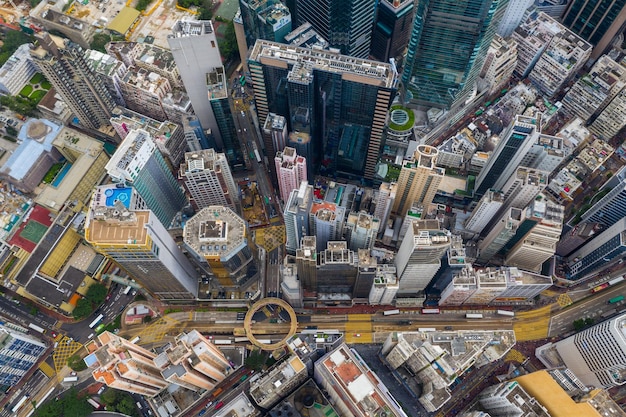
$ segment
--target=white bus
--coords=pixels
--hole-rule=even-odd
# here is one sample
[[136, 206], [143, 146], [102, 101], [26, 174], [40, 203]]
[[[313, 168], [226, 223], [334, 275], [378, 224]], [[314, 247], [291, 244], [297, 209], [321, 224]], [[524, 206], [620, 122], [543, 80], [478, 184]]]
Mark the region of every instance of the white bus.
[[93, 328], [92, 329], [97, 326], [100, 321], [105, 317], [103, 316], [105, 315], [101, 314], [95, 319], [90, 323], [89, 328]]
[[31, 323], [28, 326], [29, 328], [34, 330], [40, 333], [44, 334], [46, 331], [45, 329], [41, 328], [41, 327]]
[[28, 398], [28, 396], [24, 395], [12, 409], [12, 413], [17, 413], [17, 412], [27, 400]]
[[221, 345], [232, 344], [232, 341], [228, 339], [215, 339], [214, 338], [213, 343], [217, 345]]
[[63, 380], [63, 382], [77, 382], [78, 380], [78, 376], [71, 376], [69, 377], [65, 377]]
[[435, 332], [436, 330], [436, 328], [418, 328], [418, 331], [421, 332]]
[[512, 317], [516, 314], [512, 311], [504, 310], [497, 310], [497, 314], [499, 315], [510, 316]]
[[140, 336], [137, 336], [131, 340], [130, 343], [136, 344], [140, 339]]
[[399, 309], [396, 309], [392, 310], [387, 310], [383, 312], [383, 314], [384, 316], [400, 314], [400, 310]]
[[466, 313], [466, 318], [469, 319], [481, 319], [483, 318], [483, 314], [475, 313]]
[[620, 277], [615, 278], [611, 280], [608, 282], [610, 286], [614, 285], [620, 282], [624, 281], [624, 276], [620, 276]]
[[132, 289], [131, 286], [127, 286], [123, 292], [124, 295], [127, 295], [131, 290]]

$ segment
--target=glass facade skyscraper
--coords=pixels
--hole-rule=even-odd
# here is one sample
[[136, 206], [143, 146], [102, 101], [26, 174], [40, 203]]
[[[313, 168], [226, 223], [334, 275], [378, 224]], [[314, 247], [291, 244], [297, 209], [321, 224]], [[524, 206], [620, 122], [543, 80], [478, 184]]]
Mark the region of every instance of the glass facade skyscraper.
[[329, 42], [331, 47], [338, 48], [342, 54], [366, 59], [369, 55], [376, 0], [297, 0], [296, 7], [298, 26], [308, 21], [317, 32]]
[[396, 75], [389, 64], [355, 58], [331, 52], [294, 47], [258, 39], [249, 56], [249, 65], [253, 82], [259, 120], [264, 123], [270, 112], [284, 116], [288, 122], [289, 139], [286, 145], [295, 148], [298, 154], [306, 158], [310, 176], [315, 167], [322, 165], [321, 171], [347, 178], [372, 180], [375, 173], [381, 147], [382, 135], [387, 113], [396, 91]]
[[402, 76], [403, 87], [406, 92], [406, 100], [415, 105], [449, 109], [461, 103], [471, 95], [474, 89], [474, 83], [483, 64], [489, 47], [509, 0], [425, 0], [418, 2]]
[[594, 45], [594, 50], [591, 58], [598, 58], [610, 43], [613, 38], [623, 29], [626, 23], [626, 0], [571, 0], [569, 5], [562, 18], [562, 24], [584, 39]]

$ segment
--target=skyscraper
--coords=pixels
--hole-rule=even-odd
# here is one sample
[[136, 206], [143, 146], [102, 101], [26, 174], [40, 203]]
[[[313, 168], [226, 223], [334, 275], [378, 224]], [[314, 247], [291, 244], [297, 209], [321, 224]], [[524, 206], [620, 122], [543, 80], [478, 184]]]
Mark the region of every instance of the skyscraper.
[[313, 202], [313, 187], [305, 181], [300, 184], [298, 189], [292, 191], [291, 194], [285, 204], [283, 215], [284, 217], [286, 233], [286, 251], [290, 254], [295, 254], [300, 245], [302, 238], [309, 235], [309, 215]]
[[324, 202], [314, 202], [311, 207], [309, 215], [309, 229], [311, 234], [316, 236], [317, 246], [317, 251], [320, 252], [326, 249], [328, 241], [338, 241], [343, 240], [343, 235], [345, 220], [345, 208], [333, 203]]
[[66, 39], [51, 36], [47, 33], [43, 33], [37, 36], [38, 42], [38, 48], [31, 50], [31, 54], [39, 69], [54, 87], [78, 119], [80, 124], [88, 129], [97, 130], [103, 127], [108, 127], [112, 109], [116, 106], [114, 100], [99, 77], [92, 71], [92, 67], [86, 61], [83, 49], [78, 45]]
[[590, 130], [601, 138], [607, 140], [611, 139], [614, 136], [626, 125], [626, 88], [622, 88], [597, 117], [590, 127]]
[[597, 222], [606, 227], [610, 227], [621, 219], [626, 217], [626, 168], [622, 168], [602, 187], [606, 189], [610, 187], [610, 191], [599, 200], [592, 205], [581, 217], [584, 222], [591, 223]]
[[308, 291], [317, 292], [317, 260], [318, 262], [316, 236], [303, 236], [299, 245], [300, 248], [296, 250], [296, 260], [298, 275], [302, 284], [302, 288]]
[[370, 55], [381, 61], [386, 62], [391, 58], [398, 59], [402, 59], [405, 50], [411, 33], [414, 7], [414, 2], [410, 0], [380, 0], [377, 5], [374, 26], [371, 43], [371, 50]]
[[278, 42], [284, 42], [284, 38], [292, 29], [292, 19], [290, 11], [280, 0], [239, 0], [239, 8], [246, 37], [246, 41], [248, 48], [252, 46], [256, 39], [263, 39]]
[[515, 171], [521, 161], [537, 140], [539, 125], [539, 121], [537, 117], [532, 117], [517, 115], [515, 119], [503, 133], [494, 151], [476, 179], [475, 196], [483, 196], [487, 190], [491, 188], [499, 189], [498, 184], [504, 185]]
[[152, 138], [147, 131], [139, 129], [131, 131], [118, 148], [105, 167], [109, 176], [119, 183], [124, 183], [133, 187], [145, 202], [147, 206], [165, 227], [169, 228], [177, 215], [187, 203], [183, 190], [170, 170]]
[[85, 359], [86, 363], [95, 368], [92, 372], [92, 376], [96, 381], [105, 383], [109, 387], [125, 391], [153, 397], [169, 385], [162, 375], [154, 361], [156, 354], [112, 333], [106, 331], [98, 336], [101, 347]]
[[359, 58], [367, 58], [370, 52], [371, 35], [375, 11], [375, 0], [297, 0], [296, 7], [298, 26], [307, 22], [324, 38], [329, 41], [331, 47], [339, 49], [341, 54]]
[[470, 216], [465, 223], [465, 226], [467, 230], [480, 234], [487, 224], [492, 221], [494, 217], [500, 210], [504, 201], [503, 194], [502, 192], [497, 192], [489, 189], [480, 200]]
[[623, 385], [626, 381], [626, 331], [626, 314], [621, 315], [605, 321], [556, 343], [555, 348], [565, 364], [586, 386], [604, 387], [608, 388], [618, 385]]
[[274, 161], [281, 199], [285, 202], [287, 202], [292, 191], [298, 189], [303, 181], [307, 181], [307, 167], [306, 160], [304, 157], [297, 155], [296, 150], [290, 147], [285, 147], [283, 151], [277, 152]]
[[453, 2], [430, 1], [418, 1], [402, 77], [403, 86], [407, 91], [406, 100], [414, 104], [440, 108], [450, 108], [463, 103], [475, 90], [475, 81], [483, 65], [485, 57], [507, 3], [505, 0], [460, 0]]
[[403, 217], [411, 207], [415, 204], [422, 206], [424, 210], [428, 210], [428, 206], [430, 205], [445, 174], [444, 169], [436, 166], [438, 150], [432, 146], [426, 145], [420, 145], [416, 150], [411, 160], [403, 162], [400, 174], [398, 179], [396, 196], [393, 207], [393, 212]]
[[191, 202], [197, 210], [201, 209], [210, 205], [220, 205], [227, 206], [235, 211], [239, 211], [239, 192], [231, 173], [228, 163], [224, 154], [216, 152], [212, 149], [185, 153], [185, 161], [181, 164], [179, 172], [179, 178], [183, 180], [186, 188], [191, 196]]
[[561, 237], [564, 212], [563, 206], [553, 202], [540, 194], [532, 202], [526, 210], [526, 217], [516, 234], [507, 244], [506, 260], [505, 264], [527, 270], [538, 272], [544, 262], [553, 256], [556, 250], [556, 245]]
[[485, 238], [479, 243], [479, 255], [477, 259], [479, 263], [484, 264], [488, 263], [506, 244], [516, 233], [519, 226], [523, 219], [524, 214], [522, 209], [511, 207], [503, 214], [495, 225], [491, 229]]
[[149, 210], [136, 210], [125, 206], [138, 199], [129, 188], [119, 189], [104, 186], [95, 190], [85, 226], [85, 239], [98, 251], [108, 256], [123, 268], [144, 288], [158, 298], [171, 300], [194, 299], [198, 296], [198, 279], [196, 271], [156, 216]]
[[442, 228], [437, 220], [420, 220], [412, 222], [401, 244], [395, 260], [399, 282], [398, 295], [412, 295], [423, 291], [437, 272], [441, 266], [441, 258], [447, 250], [451, 242], [450, 232]]
[[210, 97], [207, 78], [207, 74], [222, 66], [221, 56], [211, 21], [177, 21], [172, 30], [173, 34], [168, 37], [168, 43], [175, 60], [181, 77], [192, 104], [195, 113], [198, 117], [203, 128], [210, 131], [214, 135], [219, 146], [223, 147], [223, 139], [210, 103]]
[[617, 35], [623, 30], [626, 23], [626, 0], [571, 0], [567, 9], [562, 17], [563, 24], [582, 38], [594, 45], [594, 49], [591, 57], [595, 59], [602, 55], [616, 35]]
[[354, 212], [350, 212], [345, 224], [346, 235], [346, 239], [349, 243], [349, 248], [354, 251], [361, 249], [367, 249], [369, 250], [373, 248], [379, 227], [379, 219], [363, 211], [358, 213]]
[[258, 40], [250, 52], [248, 61], [252, 77], [259, 120], [264, 121], [270, 112], [286, 117], [290, 134], [288, 146], [295, 148], [298, 154], [306, 158], [310, 174], [322, 162], [323, 168], [342, 177], [371, 180], [375, 174], [382, 143], [383, 131], [387, 116], [387, 112], [394, 97], [396, 86], [396, 75], [389, 64], [355, 58], [331, 52], [290, 46], [267, 41]]
[[569, 255], [568, 259], [567, 278], [571, 280], [578, 280], [606, 268], [608, 263], [624, 257], [626, 250], [626, 218], [622, 218], [583, 246]]
[[258, 265], [248, 241], [248, 227], [246, 222], [231, 209], [223, 206], [208, 206], [201, 210], [185, 223], [183, 234], [183, 242], [199, 267], [216, 280], [218, 285], [222, 288], [233, 289], [245, 289], [258, 277], [259, 271]]
[[35, 365], [46, 350], [46, 345], [40, 340], [2, 325], [0, 325], [0, 383], [4, 386], [15, 386], [27, 372]]

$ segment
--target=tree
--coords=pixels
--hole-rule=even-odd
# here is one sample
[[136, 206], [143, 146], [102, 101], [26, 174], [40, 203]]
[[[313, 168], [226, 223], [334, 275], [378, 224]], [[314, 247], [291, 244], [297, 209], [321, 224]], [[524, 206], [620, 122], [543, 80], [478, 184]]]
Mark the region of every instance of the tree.
[[3, 40], [4, 44], [0, 49], [0, 65], [3, 65], [8, 59], [17, 49], [20, 45], [31, 42], [31, 37], [23, 32], [14, 30], [10, 30], [6, 32]]
[[91, 314], [92, 310], [92, 305], [90, 301], [84, 298], [78, 300], [76, 305], [72, 313], [74, 318], [78, 320], [85, 318]]
[[116, 405], [117, 411], [123, 414], [128, 415], [136, 415], [136, 407], [134, 402], [131, 396], [127, 394], [122, 396], [120, 401]]
[[93, 408], [87, 401], [86, 397], [84, 396], [79, 397], [75, 388], [70, 388], [62, 398], [57, 401], [56, 399], [48, 402], [37, 408], [34, 414], [35, 417], [56, 417], [60, 416], [85, 417], [89, 415], [93, 412]]
[[92, 42], [90, 43], [90, 47], [91, 49], [99, 51], [103, 53], [106, 53], [105, 45], [111, 41], [111, 38], [109, 34], [102, 32], [103, 33], [98, 33], [94, 34]]
[[84, 370], [88, 367], [87, 366], [84, 361], [79, 355], [75, 354], [74, 354], [67, 359], [67, 363], [70, 368], [76, 372], [79, 372]]
[[107, 406], [113, 406], [118, 402], [119, 398], [119, 391], [115, 389], [111, 388], [107, 388], [100, 397], [103, 403]]
[[7, 125], [6, 124], [5, 129], [8, 135], [16, 137], [18, 133], [18, 132], [13, 126]]
[[87, 291], [85, 298], [90, 301], [94, 305], [99, 305], [103, 303], [106, 297], [108, 290], [106, 286], [102, 284], [96, 283], [90, 286]]
[[262, 370], [265, 362], [265, 358], [263, 354], [259, 351], [252, 351], [245, 361], [245, 365], [248, 369], [252, 369], [256, 371]]
[[234, 23], [231, 21], [229, 21], [224, 35], [224, 39], [220, 43], [219, 47], [221, 53], [225, 60], [229, 60], [235, 57], [238, 53], [238, 45], [236, 39], [234, 28]]

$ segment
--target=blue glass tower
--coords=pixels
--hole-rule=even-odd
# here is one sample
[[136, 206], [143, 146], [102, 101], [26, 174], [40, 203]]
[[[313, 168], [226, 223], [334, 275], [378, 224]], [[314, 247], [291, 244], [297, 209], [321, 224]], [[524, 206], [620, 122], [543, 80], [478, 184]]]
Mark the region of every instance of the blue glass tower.
[[402, 77], [403, 86], [406, 92], [406, 100], [415, 105], [449, 109], [462, 102], [473, 92], [475, 81], [482, 66], [489, 47], [509, 0], [424, 0], [418, 1]]
[[145, 208], [150, 209], [165, 227], [169, 228], [176, 216], [188, 203], [183, 190], [169, 169], [165, 161], [148, 132], [141, 130], [134, 130], [129, 133], [105, 167], [109, 175], [117, 182], [124, 182], [135, 189], [145, 204]]

